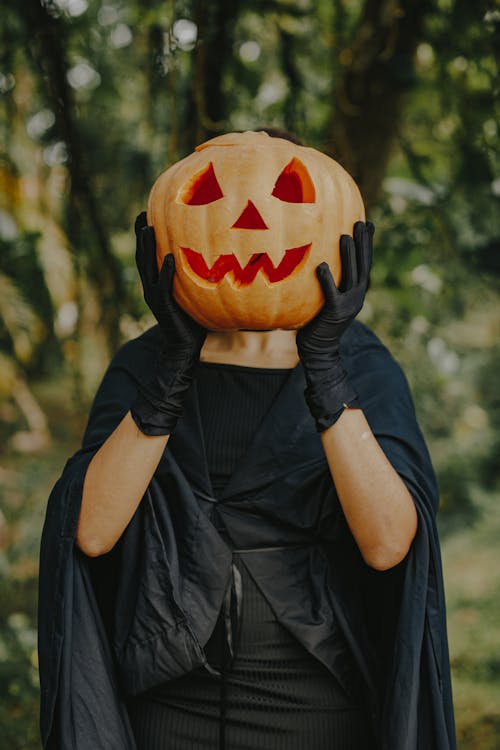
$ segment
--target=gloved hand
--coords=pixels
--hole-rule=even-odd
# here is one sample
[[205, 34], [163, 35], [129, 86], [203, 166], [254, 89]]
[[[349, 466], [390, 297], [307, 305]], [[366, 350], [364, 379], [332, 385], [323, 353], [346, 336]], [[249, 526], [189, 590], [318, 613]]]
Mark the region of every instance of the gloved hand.
[[357, 396], [340, 361], [340, 338], [362, 308], [368, 283], [372, 257], [372, 239], [374, 232], [374, 224], [358, 221], [354, 226], [354, 239], [348, 235], [342, 235], [340, 241], [340, 252], [342, 267], [342, 281], [337, 289], [327, 262], [317, 266], [317, 276], [322, 288], [325, 299], [324, 306], [315, 318], [298, 331], [296, 340], [299, 356], [304, 369], [307, 385], [305, 396], [318, 430], [323, 431], [336, 422], [347, 406], [357, 406]]
[[130, 411], [133, 419], [143, 433], [149, 435], [163, 435], [172, 433], [182, 412], [186, 394], [192, 382], [194, 369], [199, 360], [200, 352], [208, 331], [182, 310], [173, 298], [172, 289], [175, 270], [175, 262], [172, 254], [166, 255], [159, 275], [157, 268], [154, 228], [147, 225], [146, 213], [142, 212], [135, 221], [136, 245], [136, 262], [143, 286], [145, 300], [159, 324], [163, 338], [163, 344], [160, 349], [155, 372], [152, 379], [147, 384], [139, 386], [139, 393]]

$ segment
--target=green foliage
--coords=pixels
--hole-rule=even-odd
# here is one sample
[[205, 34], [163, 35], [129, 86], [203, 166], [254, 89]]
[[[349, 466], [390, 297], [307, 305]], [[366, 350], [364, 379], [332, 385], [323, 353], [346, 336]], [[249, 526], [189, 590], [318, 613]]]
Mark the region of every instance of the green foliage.
[[[39, 747], [38, 725], [33, 719], [38, 710], [38, 674], [36, 656], [36, 623], [25, 612], [17, 611], [9, 615], [0, 630], [0, 653], [2, 657], [0, 668], [0, 688], [3, 697], [0, 713], [2, 747], [6, 749], [29, 748]], [[36, 587], [32, 585], [31, 595], [36, 597]], [[6, 593], [11, 593], [8, 588]]]
[[0, 239], [0, 273], [4, 279], [0, 283], [3, 292], [0, 307], [2, 313], [0, 321], [0, 349], [16, 357], [31, 371], [39, 371], [49, 364], [49, 354], [57, 346], [53, 330], [54, 318], [52, 301], [37, 252], [38, 233], [26, 231], [18, 234], [10, 241]]
[[499, 507], [495, 497], [476, 491], [474, 499], [481, 512], [475, 523], [449, 537], [443, 548], [443, 559], [447, 588], [448, 629], [454, 681], [454, 701], [456, 710], [459, 747], [471, 750], [497, 750], [499, 734], [500, 666], [498, 658], [500, 642], [497, 624], [500, 613], [498, 551], [498, 536], [500, 532], [500, 520]]

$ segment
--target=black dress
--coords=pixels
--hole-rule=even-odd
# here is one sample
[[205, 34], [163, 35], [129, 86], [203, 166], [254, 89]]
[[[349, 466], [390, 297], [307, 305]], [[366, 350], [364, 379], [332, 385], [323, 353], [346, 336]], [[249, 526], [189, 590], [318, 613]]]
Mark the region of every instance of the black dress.
[[[315, 750], [368, 750], [372, 748], [360, 680], [354, 662], [348, 684], [343, 674], [342, 683], [281, 625], [245, 565], [245, 557], [258, 551], [235, 550], [221, 522], [217, 530], [233, 550], [233, 565], [242, 594], [241, 614], [228, 630], [229, 611], [222, 611], [205, 649], [212, 672], [202, 668], [131, 698], [127, 707], [139, 750], [303, 750], [308, 747]], [[290, 371], [201, 363], [196, 381], [210, 477], [215, 497], [221, 492]], [[338, 648], [348, 650], [339, 632]]]

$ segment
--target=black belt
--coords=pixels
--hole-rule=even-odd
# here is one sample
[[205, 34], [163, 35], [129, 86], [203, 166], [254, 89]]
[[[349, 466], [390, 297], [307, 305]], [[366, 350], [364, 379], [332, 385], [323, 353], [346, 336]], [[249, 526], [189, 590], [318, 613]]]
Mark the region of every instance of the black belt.
[[[230, 664], [234, 658], [241, 624], [241, 618], [243, 599], [242, 578], [234, 559], [231, 564], [230, 576], [223, 599], [222, 610], [228, 655]], [[303, 548], [311, 545], [312, 542], [300, 543], [232, 549], [233, 556], [237, 555], [279, 551]], [[220, 673], [207, 662], [206, 667], [213, 674], [220, 675]]]
[[[243, 597], [241, 575], [233, 559], [231, 566], [231, 575], [224, 596], [222, 607], [222, 613], [225, 627], [226, 641], [230, 664], [234, 658], [236, 650], [236, 645], [241, 624], [241, 617]], [[313, 544], [313, 539], [299, 543], [284, 544], [269, 546], [262, 546], [243, 548], [231, 548], [232, 555], [251, 554], [258, 552], [274, 552], [283, 550], [304, 548]], [[197, 489], [195, 495], [213, 506], [220, 504], [219, 500]], [[213, 524], [221, 536], [227, 543], [229, 535], [225, 527], [219, 527]], [[221, 677], [221, 673], [206, 662], [205, 667], [210, 673]]]

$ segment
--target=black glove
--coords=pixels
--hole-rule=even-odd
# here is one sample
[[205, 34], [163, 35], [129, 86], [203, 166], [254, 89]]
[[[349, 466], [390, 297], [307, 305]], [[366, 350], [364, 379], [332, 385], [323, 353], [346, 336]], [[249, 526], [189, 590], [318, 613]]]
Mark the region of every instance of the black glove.
[[347, 406], [358, 407], [357, 396], [342, 366], [340, 358], [340, 338], [362, 308], [368, 283], [372, 257], [372, 239], [374, 232], [374, 224], [358, 221], [354, 226], [354, 239], [347, 235], [342, 235], [340, 241], [340, 252], [342, 267], [342, 279], [338, 290], [327, 263], [321, 263], [316, 271], [326, 301], [318, 315], [297, 333], [297, 346], [300, 359], [304, 369], [307, 385], [305, 396], [318, 430], [323, 431], [336, 422]]
[[145, 300], [159, 324], [163, 337], [153, 378], [145, 385], [139, 385], [138, 395], [130, 410], [132, 417], [139, 428], [145, 435], [163, 435], [172, 433], [182, 412], [185, 396], [192, 382], [194, 369], [198, 361], [207, 331], [180, 308], [173, 298], [172, 289], [175, 270], [175, 262], [172, 254], [166, 255], [159, 275], [157, 268], [154, 228], [147, 225], [146, 213], [142, 212], [135, 221], [136, 245], [136, 262], [142, 282]]

